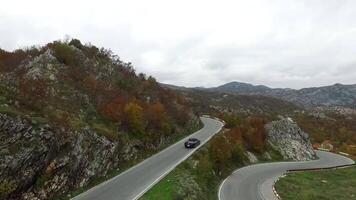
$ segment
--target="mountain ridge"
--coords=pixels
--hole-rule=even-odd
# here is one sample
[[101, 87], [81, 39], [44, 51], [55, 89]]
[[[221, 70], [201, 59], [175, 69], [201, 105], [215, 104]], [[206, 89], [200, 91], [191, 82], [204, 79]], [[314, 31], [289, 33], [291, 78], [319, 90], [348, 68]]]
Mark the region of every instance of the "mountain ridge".
[[308, 108], [322, 106], [326, 106], [330, 107], [335, 106], [339, 106], [352, 108], [356, 108], [356, 84], [344, 85], [345, 84], [336, 83], [332, 85], [327, 86], [315, 87], [303, 88], [299, 89], [283, 88], [271, 88], [267, 86], [261, 85], [255, 85], [248, 83], [234, 81], [216, 87], [206, 88], [202, 88], [196, 87], [192, 88], [182, 87], [170, 85], [168, 87], [172, 89], [185, 90], [191, 89], [233, 94], [244, 95], [256, 95], [272, 97], [280, 99], [291, 102], [299, 106]]

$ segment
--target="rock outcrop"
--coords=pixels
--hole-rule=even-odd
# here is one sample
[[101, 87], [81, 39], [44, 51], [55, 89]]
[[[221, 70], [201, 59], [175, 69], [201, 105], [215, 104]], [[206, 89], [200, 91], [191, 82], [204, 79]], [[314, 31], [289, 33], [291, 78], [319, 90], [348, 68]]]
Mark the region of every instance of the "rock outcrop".
[[272, 146], [276, 148], [282, 155], [286, 159], [290, 160], [303, 161], [315, 159], [316, 155], [312, 147], [312, 145], [309, 139], [309, 135], [301, 130], [299, 126], [289, 118], [288, 118], [277, 121], [274, 121], [265, 125], [268, 132], [268, 140]]
[[1, 199], [49, 199], [54, 196], [60, 196], [73, 189], [84, 186], [94, 178], [106, 175], [110, 169], [115, 169], [125, 159], [132, 159], [136, 156], [134, 148], [130, 143], [124, 143], [119, 141], [115, 142], [110, 141], [103, 136], [98, 135], [90, 129], [86, 129], [80, 132], [71, 132], [55, 130], [48, 126], [40, 127], [33, 126], [29, 121], [23, 119], [10, 117], [6, 115], [0, 114], [0, 195]]
[[198, 117], [193, 113], [191, 107], [181, 95], [173, 91], [161, 87], [153, 77], [135, 71], [131, 63], [126, 63], [111, 51], [103, 48], [98, 48], [90, 44], [83, 45], [79, 40], [73, 39], [69, 41], [55, 41], [44, 46], [9, 52], [0, 49], [0, 199], [57, 199], [75, 190], [88, 185], [94, 180], [129, 165], [136, 160], [140, 160], [163, 147], [174, 142], [177, 138], [197, 129], [200, 125]]

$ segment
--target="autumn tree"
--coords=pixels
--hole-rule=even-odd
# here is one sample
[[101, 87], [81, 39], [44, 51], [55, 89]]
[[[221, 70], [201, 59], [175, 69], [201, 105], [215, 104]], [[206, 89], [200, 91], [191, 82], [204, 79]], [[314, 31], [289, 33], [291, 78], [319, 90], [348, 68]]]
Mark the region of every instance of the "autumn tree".
[[165, 108], [163, 104], [157, 101], [158, 102], [156, 102], [152, 104], [148, 104], [146, 111], [146, 114], [145, 114], [148, 121], [148, 127], [155, 130], [162, 130], [164, 134], [165, 133], [169, 133], [171, 131], [171, 127]]
[[101, 105], [99, 109], [101, 114], [105, 117], [108, 118], [113, 121], [119, 122], [123, 121], [124, 117], [124, 107], [126, 103], [125, 99], [120, 96], [118, 96], [112, 101], [106, 104], [102, 105]]
[[141, 137], [144, 132], [145, 128], [145, 124], [143, 119], [143, 110], [141, 106], [134, 102], [128, 102], [124, 107], [124, 125], [130, 130], [131, 130], [136, 137]]
[[225, 165], [226, 161], [232, 157], [231, 147], [228, 142], [226, 138], [223, 136], [217, 136], [212, 140], [210, 150], [210, 154], [211, 158], [214, 163], [215, 171], [216, 172], [219, 174], [223, 171], [224, 163]]
[[246, 128], [243, 137], [249, 149], [250, 149], [257, 152], [261, 152], [265, 149], [267, 136], [266, 131], [264, 127], [265, 123], [266, 123], [264, 119], [258, 118], [250, 118], [252, 119], [248, 119], [246, 126], [245, 124]]
[[239, 144], [243, 143], [243, 129], [240, 127], [236, 127], [232, 129], [227, 133], [227, 137], [230, 139], [228, 140], [236, 144], [241, 143]]

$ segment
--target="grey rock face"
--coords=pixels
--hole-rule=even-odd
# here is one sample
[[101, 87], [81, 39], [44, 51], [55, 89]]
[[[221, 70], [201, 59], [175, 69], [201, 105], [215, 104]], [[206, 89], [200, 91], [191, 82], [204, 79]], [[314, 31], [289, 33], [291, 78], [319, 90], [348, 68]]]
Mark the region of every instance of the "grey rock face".
[[268, 132], [268, 140], [274, 147], [278, 149], [284, 158], [284, 159], [288, 159], [292, 160], [301, 161], [311, 160], [316, 158], [316, 155], [314, 151], [310, 142], [308, 134], [302, 131], [297, 124], [288, 118], [289, 119], [283, 119], [278, 121], [274, 121], [265, 125]]
[[[123, 156], [122, 145], [118, 142], [112, 142], [105, 138], [88, 129], [75, 133], [71, 132], [53, 131], [50, 126], [44, 127], [35, 127], [29, 122], [23, 119], [10, 117], [0, 113], [0, 186], [8, 188], [0, 194], [1, 199], [49, 199], [53, 196], [61, 195], [75, 188], [82, 187], [95, 177], [105, 176], [109, 170], [117, 167]], [[134, 156], [131, 148], [125, 148], [126, 153], [125, 157]]]

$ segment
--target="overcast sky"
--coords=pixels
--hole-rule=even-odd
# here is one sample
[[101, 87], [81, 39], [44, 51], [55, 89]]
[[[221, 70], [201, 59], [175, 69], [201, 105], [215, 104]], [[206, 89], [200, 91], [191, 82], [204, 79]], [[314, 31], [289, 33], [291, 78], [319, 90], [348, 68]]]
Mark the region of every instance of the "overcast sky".
[[36, 44], [41, 45], [54, 40], [63, 39], [65, 35], [80, 39], [83, 43], [90, 42], [95, 45], [111, 49], [125, 61], [133, 63], [137, 71], [152, 75], [162, 82], [187, 86], [215, 86], [231, 81], [239, 81], [267, 85], [273, 87], [285, 87], [298, 88], [342, 83], [347, 84], [356, 83], [356, 0], [257, 0], [233, 1], [219, 0], [214, 1], [204, 0], [124, 0], [63, 0], [59, 1], [39, 0], [9, 0], [1, 3], [0, 10], [0, 48], [10, 50]]

